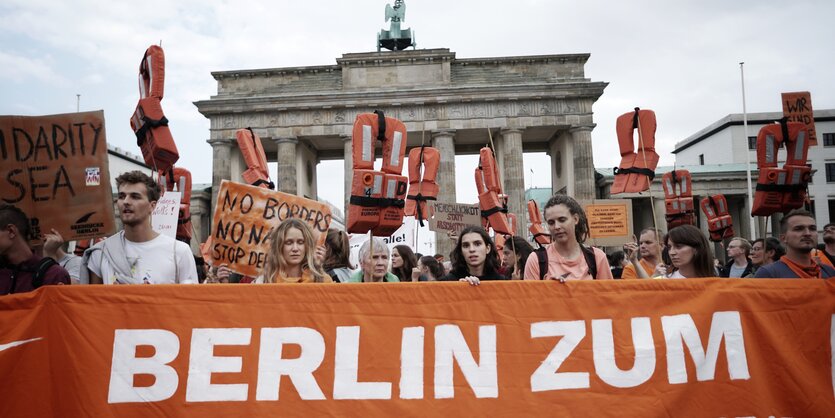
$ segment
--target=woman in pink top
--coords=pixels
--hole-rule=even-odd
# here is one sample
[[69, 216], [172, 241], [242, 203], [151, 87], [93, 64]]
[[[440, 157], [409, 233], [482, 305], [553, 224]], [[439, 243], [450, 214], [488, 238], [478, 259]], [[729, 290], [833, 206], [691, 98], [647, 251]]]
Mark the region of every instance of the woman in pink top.
[[[543, 213], [551, 238], [551, 244], [546, 248], [548, 270], [542, 278], [540, 271], [540, 255], [535, 252], [529, 256], [525, 265], [524, 280], [530, 280], [549, 279], [566, 280], [613, 279], [606, 255], [601, 249], [585, 247], [583, 243], [588, 236], [589, 227], [585, 213], [579, 203], [571, 197], [563, 194], [555, 194], [545, 205]], [[597, 275], [593, 277], [592, 272], [586, 259], [591, 259], [593, 255]]]

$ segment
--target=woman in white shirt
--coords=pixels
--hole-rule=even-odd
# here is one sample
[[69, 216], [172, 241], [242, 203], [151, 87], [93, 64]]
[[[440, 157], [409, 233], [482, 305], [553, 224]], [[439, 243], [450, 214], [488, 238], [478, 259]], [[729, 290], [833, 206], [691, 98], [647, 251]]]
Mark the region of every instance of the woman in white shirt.
[[683, 225], [669, 230], [666, 239], [669, 254], [674, 270], [665, 277], [675, 279], [682, 278], [693, 278], [716, 277], [717, 273], [712, 261], [713, 257], [707, 239], [699, 229], [691, 225]]

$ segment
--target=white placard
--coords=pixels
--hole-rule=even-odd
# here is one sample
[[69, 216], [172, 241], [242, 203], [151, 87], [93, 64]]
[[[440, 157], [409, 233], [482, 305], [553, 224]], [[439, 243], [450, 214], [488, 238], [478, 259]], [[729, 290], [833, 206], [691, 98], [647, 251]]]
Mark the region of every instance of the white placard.
[[181, 198], [181, 193], [170, 191], [165, 193], [160, 197], [152, 214], [151, 221], [153, 230], [157, 232], [171, 237], [176, 239], [176, 234], [178, 223], [179, 210]]
[[[414, 217], [404, 217], [403, 225], [389, 237], [381, 237], [386, 243], [390, 250], [397, 245], [406, 245], [414, 249], [414, 243], [415, 221]], [[359, 267], [358, 260], [358, 253], [361, 245], [368, 240], [368, 234], [349, 234], [350, 246], [350, 261], [355, 267]]]

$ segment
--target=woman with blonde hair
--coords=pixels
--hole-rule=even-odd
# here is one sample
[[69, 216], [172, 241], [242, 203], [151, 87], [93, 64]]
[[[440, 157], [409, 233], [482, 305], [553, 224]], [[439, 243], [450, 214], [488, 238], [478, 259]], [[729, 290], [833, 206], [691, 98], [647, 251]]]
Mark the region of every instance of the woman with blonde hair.
[[308, 224], [297, 219], [292, 218], [284, 221], [275, 228], [268, 234], [269, 248], [262, 274], [254, 283], [313, 283], [332, 282], [330, 276], [323, 271], [322, 266], [325, 250], [323, 246], [316, 248], [312, 230]]

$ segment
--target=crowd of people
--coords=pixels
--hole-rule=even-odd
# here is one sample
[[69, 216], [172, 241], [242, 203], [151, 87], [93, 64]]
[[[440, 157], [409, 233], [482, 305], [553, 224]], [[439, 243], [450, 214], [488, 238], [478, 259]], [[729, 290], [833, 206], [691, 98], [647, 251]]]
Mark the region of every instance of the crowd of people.
[[[469, 226], [453, 237], [456, 245], [448, 258], [440, 254], [432, 256], [416, 253], [408, 245], [399, 245], [390, 250], [381, 238], [372, 238], [359, 247], [359, 266], [351, 266], [349, 240], [344, 230], [328, 230], [324, 245], [317, 246], [312, 229], [307, 223], [294, 219], [285, 220], [269, 233], [269, 251], [259, 277], [241, 276], [225, 265], [211, 267], [194, 257], [188, 245], [154, 231], [149, 219], [161, 192], [158, 184], [146, 174], [134, 170], [117, 177], [116, 209], [124, 229], [85, 250], [82, 257], [67, 253], [63, 237], [55, 229], [41, 237], [31, 237], [28, 215], [13, 205], [0, 204], [0, 294], [28, 292], [44, 285], [94, 284], [229, 283], [317, 283], [459, 281], [475, 286], [486, 280], [674, 279], [716, 277], [743, 278], [835, 278], [835, 222], [824, 226], [824, 246], [818, 248], [815, 215], [798, 209], [785, 215], [780, 222], [780, 238], [770, 237], [752, 240], [736, 237], [727, 242], [727, 264], [718, 262], [704, 233], [690, 224], [676, 227], [663, 234], [655, 228], [644, 229], [634, 241], [607, 255], [603, 250], [584, 244], [589, 235], [588, 221], [581, 205], [569, 195], [555, 194], [544, 206], [543, 215], [552, 243], [536, 249], [522, 236], [506, 236], [500, 249], [484, 227]], [[31, 247], [32, 238], [41, 238], [42, 245]]]

